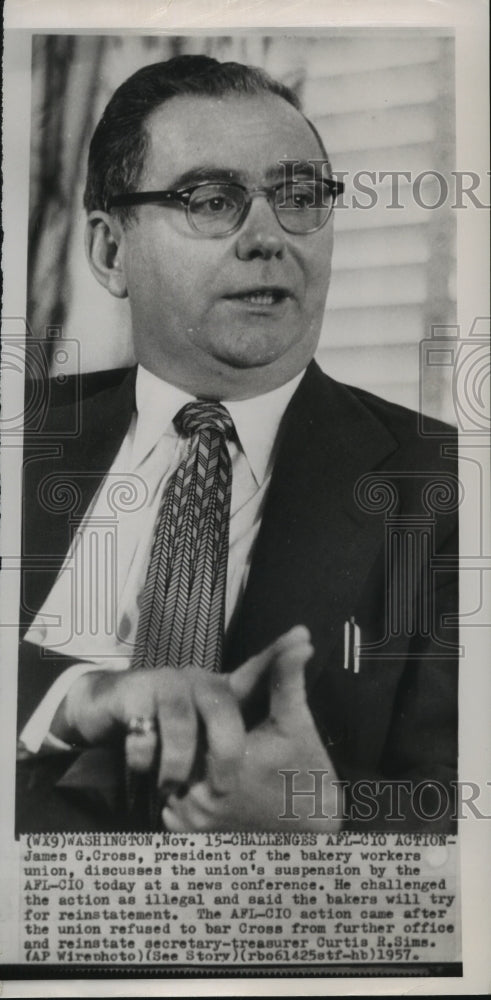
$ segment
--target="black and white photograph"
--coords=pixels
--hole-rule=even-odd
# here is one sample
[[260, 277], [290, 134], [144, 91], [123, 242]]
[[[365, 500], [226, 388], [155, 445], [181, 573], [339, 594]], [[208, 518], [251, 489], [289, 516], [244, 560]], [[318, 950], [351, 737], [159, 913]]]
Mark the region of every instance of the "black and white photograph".
[[[264, 994], [279, 976], [286, 996], [299, 976], [304, 995], [347, 989], [351, 976], [383, 978], [383, 990], [404, 993], [404, 977], [426, 977], [436, 993], [459, 993], [465, 973], [466, 860], [489, 835], [489, 795], [480, 777], [490, 743], [478, 750], [472, 730], [485, 732], [486, 595], [491, 563], [486, 540], [489, 354], [482, 225], [489, 200], [479, 151], [462, 156], [463, 30], [457, 22], [363, 24], [355, 17], [299, 27], [195, 24], [71, 25], [11, 31], [8, 51], [6, 253], [18, 201], [25, 227], [13, 254], [24, 269], [17, 293], [3, 292], [4, 481], [2, 683], [9, 691], [5, 839], [0, 924], [8, 990], [83, 978], [85, 996], [103, 975], [171, 995], [179, 976], [198, 994], [201, 979], [223, 994], [225, 977]], [[478, 300], [467, 282], [470, 219], [475, 217]], [[15, 80], [28, 117], [13, 140]]]

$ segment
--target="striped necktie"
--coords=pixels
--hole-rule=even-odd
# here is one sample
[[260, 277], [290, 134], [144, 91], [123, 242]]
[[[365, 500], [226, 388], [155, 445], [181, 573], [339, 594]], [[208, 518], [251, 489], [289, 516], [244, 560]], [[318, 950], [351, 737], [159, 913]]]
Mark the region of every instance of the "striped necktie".
[[[131, 669], [196, 666], [212, 671], [221, 670], [224, 626], [232, 473], [227, 441], [235, 432], [230, 413], [219, 403], [198, 400], [183, 407], [174, 419], [175, 428], [189, 440], [188, 450], [172, 477], [164, 494], [157, 520], [150, 561], [140, 603], [140, 612]], [[138, 776], [126, 771], [126, 798], [128, 818], [133, 829], [159, 829], [162, 805], [155, 788], [156, 774]]]
[[220, 403], [198, 400], [184, 406], [174, 418], [176, 429], [189, 440], [188, 450], [169, 483], [163, 498], [157, 522], [149, 566], [140, 604], [140, 612], [132, 668], [198, 666], [215, 672], [221, 669], [224, 622], [232, 474], [227, 442], [234, 434], [234, 426], [229, 413]]

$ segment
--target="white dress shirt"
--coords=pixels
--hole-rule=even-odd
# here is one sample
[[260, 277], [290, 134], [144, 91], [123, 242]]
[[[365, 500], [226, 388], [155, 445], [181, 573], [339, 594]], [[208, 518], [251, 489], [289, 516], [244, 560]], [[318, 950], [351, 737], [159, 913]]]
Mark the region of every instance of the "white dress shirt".
[[[136, 378], [136, 412], [117, 455], [80, 524], [74, 526], [74, 537], [62, 569], [24, 639], [78, 660], [54, 682], [23, 730], [20, 743], [33, 754], [41, 748], [66, 750], [66, 745], [48, 733], [54, 714], [76, 677], [90, 670], [106, 669], [123, 670], [130, 666], [138, 621], [138, 599], [143, 590], [161, 498], [169, 480], [190, 446], [189, 438], [179, 437], [172, 420], [181, 407], [195, 398], [160, 379], [140, 366]], [[303, 375], [303, 371], [291, 381], [260, 397], [238, 401], [222, 401], [229, 411], [239, 439], [227, 442], [232, 464], [232, 487], [225, 620], [228, 628], [246, 585], [254, 544], [260, 526], [264, 501], [271, 477], [276, 435], [283, 414]]]

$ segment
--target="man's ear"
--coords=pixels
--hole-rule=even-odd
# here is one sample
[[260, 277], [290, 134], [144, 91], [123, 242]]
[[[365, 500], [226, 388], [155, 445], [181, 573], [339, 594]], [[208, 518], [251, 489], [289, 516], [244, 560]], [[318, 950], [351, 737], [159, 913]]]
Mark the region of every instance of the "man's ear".
[[89, 214], [86, 227], [85, 238], [86, 253], [92, 272], [100, 284], [116, 297], [121, 298], [127, 297], [127, 288], [124, 264], [124, 231], [120, 222], [108, 213], [101, 210], [95, 210]]

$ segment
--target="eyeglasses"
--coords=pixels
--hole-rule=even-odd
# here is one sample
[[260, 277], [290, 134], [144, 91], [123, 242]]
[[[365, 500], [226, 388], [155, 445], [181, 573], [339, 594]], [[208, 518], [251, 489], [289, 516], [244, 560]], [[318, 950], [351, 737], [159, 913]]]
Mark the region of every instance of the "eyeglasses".
[[280, 225], [286, 232], [302, 235], [317, 231], [326, 224], [332, 212], [337, 195], [344, 191], [344, 183], [331, 179], [295, 180], [275, 186], [250, 190], [235, 182], [205, 182], [182, 189], [163, 191], [135, 192], [116, 195], [109, 200], [107, 209], [145, 204], [154, 204], [164, 207], [185, 207], [189, 226], [197, 232], [208, 237], [224, 237], [237, 231], [246, 219], [254, 197], [262, 196], [267, 199]]

